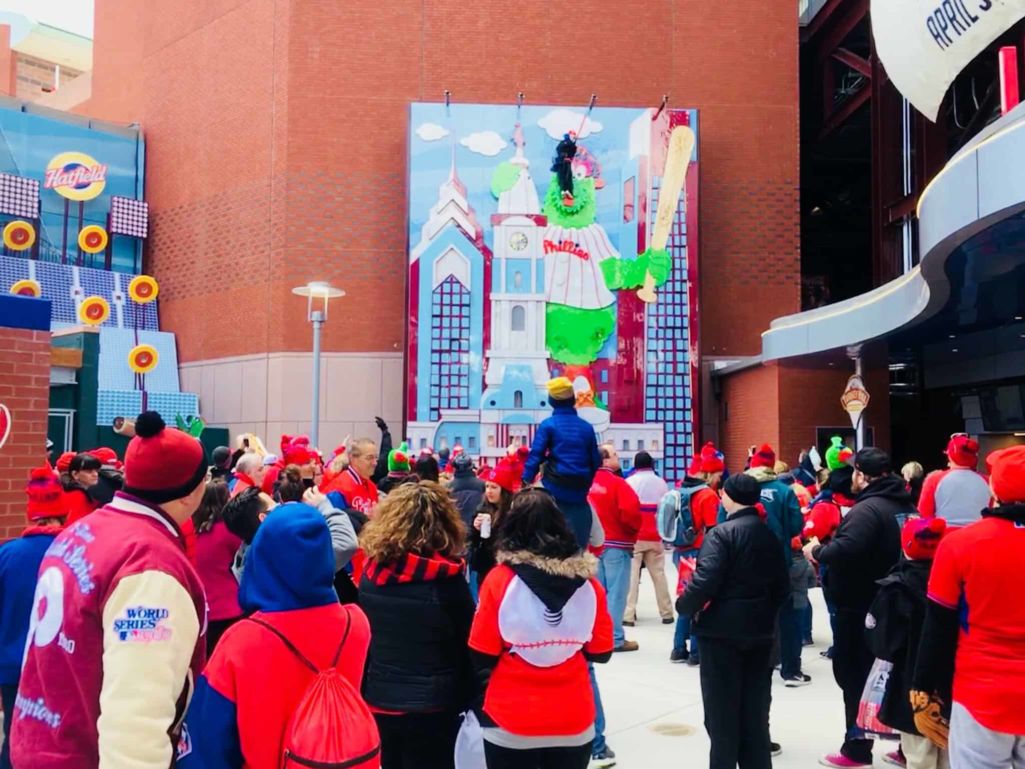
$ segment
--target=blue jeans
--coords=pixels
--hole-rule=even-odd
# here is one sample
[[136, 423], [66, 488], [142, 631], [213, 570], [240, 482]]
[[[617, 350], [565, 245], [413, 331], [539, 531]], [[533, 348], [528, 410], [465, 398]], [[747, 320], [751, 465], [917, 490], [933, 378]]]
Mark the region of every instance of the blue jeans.
[[786, 601], [780, 611], [779, 616], [781, 675], [784, 679], [796, 677], [801, 673], [802, 629], [802, 610], [794, 608], [792, 595]]
[[625, 636], [622, 623], [626, 606], [631, 576], [632, 552], [616, 548], [606, 548], [599, 559], [598, 577], [607, 594], [607, 605], [613, 624], [614, 646], [619, 647], [625, 642]]
[[586, 549], [589, 542], [593, 518], [590, 504], [586, 501], [578, 503], [556, 500], [556, 504], [565, 517], [576, 538], [578, 546], [582, 549]]
[[3, 746], [0, 750], [0, 769], [11, 769], [9, 753], [10, 749], [9, 744], [10, 731], [14, 718], [14, 708], [18, 684], [10, 684], [8, 685], [0, 685], [0, 697], [2, 697], [2, 705], [4, 713], [3, 726]]
[[[698, 645], [697, 636], [691, 633], [691, 618], [682, 614], [678, 614], [675, 627], [673, 647], [673, 651], [685, 651], [689, 648], [687, 642], [690, 638], [689, 652], [697, 658], [698, 652]], [[694, 549], [685, 551], [673, 550], [673, 563], [678, 568], [683, 557], [696, 558], [700, 550]]]
[[606, 741], [604, 736], [605, 726], [605, 718], [599, 688], [594, 669], [594, 664], [589, 662], [588, 667], [589, 674], [595, 705], [596, 714], [595, 725], [595, 736], [591, 746], [592, 756], [596, 755], [604, 750], [606, 746]]
[[801, 624], [802, 640], [812, 640], [813, 618], [813, 608], [810, 599], [806, 608], [802, 610]]

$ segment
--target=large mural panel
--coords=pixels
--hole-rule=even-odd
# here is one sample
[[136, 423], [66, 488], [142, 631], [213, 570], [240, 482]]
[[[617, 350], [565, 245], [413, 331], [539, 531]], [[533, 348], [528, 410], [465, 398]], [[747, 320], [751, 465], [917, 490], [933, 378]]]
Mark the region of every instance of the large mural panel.
[[536, 425], [549, 414], [545, 382], [553, 375], [574, 379], [579, 412], [628, 459], [639, 449], [652, 453], [669, 479], [682, 478], [695, 441], [698, 422], [698, 118], [696, 110], [538, 106], [413, 103], [409, 114], [409, 328], [407, 374], [407, 433], [414, 447], [462, 447], [491, 465], [513, 444], [531, 441]]

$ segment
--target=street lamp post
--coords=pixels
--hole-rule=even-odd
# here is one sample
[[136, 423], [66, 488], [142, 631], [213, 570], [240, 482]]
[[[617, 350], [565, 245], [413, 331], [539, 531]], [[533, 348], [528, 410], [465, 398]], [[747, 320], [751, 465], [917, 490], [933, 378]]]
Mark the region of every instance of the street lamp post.
[[292, 293], [307, 298], [307, 309], [308, 321], [313, 325], [313, 334], [312, 353], [313, 357], [312, 408], [312, 416], [310, 434], [311, 445], [316, 449], [319, 445], [319, 418], [321, 347], [321, 330], [328, 317], [329, 299], [344, 297], [345, 292], [325, 281], [312, 281], [303, 286], [293, 288]]

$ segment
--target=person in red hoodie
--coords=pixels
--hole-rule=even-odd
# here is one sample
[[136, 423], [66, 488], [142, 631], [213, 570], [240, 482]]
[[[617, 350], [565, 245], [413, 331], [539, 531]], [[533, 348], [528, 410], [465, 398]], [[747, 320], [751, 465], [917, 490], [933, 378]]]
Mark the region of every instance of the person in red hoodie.
[[[724, 459], [710, 441], [702, 449], [680, 487], [687, 495], [696, 534], [693, 544], [688, 548], [674, 548], [673, 559], [681, 576], [678, 582], [678, 595], [682, 595], [690, 576], [696, 569], [698, 555], [708, 530], [716, 525], [720, 503], [718, 490], [725, 470]], [[686, 662], [690, 666], [700, 665], [698, 640], [689, 616], [680, 613], [677, 618], [670, 661], [676, 663]]]
[[640, 501], [636, 493], [620, 474], [620, 458], [611, 443], [599, 447], [603, 463], [592, 484], [588, 499], [598, 516], [605, 534], [604, 548], [599, 559], [598, 577], [608, 596], [608, 607], [613, 623], [614, 651], [625, 652], [639, 650], [637, 641], [626, 641], [622, 623], [630, 584], [630, 572], [634, 547], [643, 522], [640, 510]]
[[316, 675], [286, 645], [281, 635], [321, 671], [330, 667], [337, 654], [336, 670], [358, 690], [361, 684], [370, 640], [368, 617], [355, 605], [339, 605], [333, 586], [334, 566], [330, 535], [321, 513], [306, 504], [292, 502], [276, 507], [260, 526], [247, 553], [238, 602], [250, 616], [227, 629], [198, 682], [178, 747], [178, 769], [262, 769], [281, 766], [287, 725]]
[[499, 534], [497, 566], [483, 584], [469, 642], [483, 695], [476, 708], [483, 730], [487, 769], [585, 769], [591, 761], [596, 715], [587, 662], [608, 662], [613, 648], [613, 631], [604, 590], [596, 577], [597, 563], [593, 555], [582, 553], [564, 516], [546, 491], [529, 488], [516, 496]]

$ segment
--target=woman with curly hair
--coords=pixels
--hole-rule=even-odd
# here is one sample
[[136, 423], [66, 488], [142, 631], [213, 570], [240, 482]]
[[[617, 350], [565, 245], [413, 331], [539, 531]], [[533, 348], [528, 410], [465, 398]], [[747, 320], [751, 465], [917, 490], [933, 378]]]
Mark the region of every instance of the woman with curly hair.
[[454, 747], [461, 716], [475, 698], [475, 683], [467, 643], [475, 609], [464, 573], [465, 527], [451, 495], [439, 483], [423, 481], [398, 486], [381, 503], [361, 533], [360, 542], [367, 561], [359, 587], [359, 600], [371, 623], [371, 643], [363, 694], [375, 716], [382, 737], [382, 769], [453, 769]]

